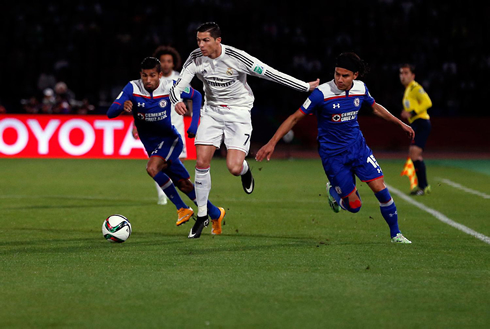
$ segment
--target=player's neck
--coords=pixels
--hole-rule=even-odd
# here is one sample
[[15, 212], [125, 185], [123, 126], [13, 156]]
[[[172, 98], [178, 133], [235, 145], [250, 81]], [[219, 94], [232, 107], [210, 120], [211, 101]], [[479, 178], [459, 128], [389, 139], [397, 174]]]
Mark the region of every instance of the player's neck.
[[211, 56], [209, 56], [209, 58], [214, 59], [215, 59], [221, 56], [222, 52], [222, 47], [220, 43], [218, 50], [217, 48], [216, 52]]
[[157, 89], [158, 89], [158, 88], [160, 84], [160, 80], [159, 82], [155, 88], [150, 90], [145, 87], [145, 90], [151, 94]]

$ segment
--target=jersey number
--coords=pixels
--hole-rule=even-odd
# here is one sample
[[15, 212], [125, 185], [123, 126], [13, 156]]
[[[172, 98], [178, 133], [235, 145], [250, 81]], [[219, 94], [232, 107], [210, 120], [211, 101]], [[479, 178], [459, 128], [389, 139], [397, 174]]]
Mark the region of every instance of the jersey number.
[[370, 163], [376, 170], [377, 168], [378, 173], [381, 173], [381, 169], [378, 164], [376, 159], [375, 159], [374, 155], [370, 155], [367, 159], [367, 163]]
[[248, 142], [250, 138], [250, 134], [245, 134], [246, 138], [247, 137], [243, 145], [246, 145]]

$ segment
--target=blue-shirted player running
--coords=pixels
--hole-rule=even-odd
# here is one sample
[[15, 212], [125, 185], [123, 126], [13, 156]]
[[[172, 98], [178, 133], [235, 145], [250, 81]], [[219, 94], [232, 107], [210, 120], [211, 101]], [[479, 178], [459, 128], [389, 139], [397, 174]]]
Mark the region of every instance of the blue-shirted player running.
[[[157, 183], [177, 208], [178, 218], [175, 225], [179, 226], [187, 222], [193, 215], [194, 211], [184, 203], [176, 189], [173, 183], [195, 203], [196, 199], [194, 186], [190, 180], [190, 175], [179, 158], [183, 148], [182, 138], [171, 122], [171, 103], [169, 99], [169, 92], [174, 82], [165, 80], [162, 75], [160, 61], [153, 57], [147, 57], [142, 62], [140, 68], [141, 79], [129, 82], [108, 110], [107, 114], [109, 118], [115, 118], [123, 112], [132, 113], [140, 138], [149, 156], [149, 160], [146, 168], [148, 173]], [[198, 127], [202, 97], [198, 91], [188, 86], [181, 94], [183, 99], [193, 99], [193, 115], [191, 124], [187, 132], [190, 138], [194, 137]], [[221, 226], [226, 210], [217, 207], [208, 201], [208, 214], [217, 225], [213, 225], [212, 234], [221, 234]]]
[[319, 152], [325, 172], [328, 178], [327, 189], [329, 193], [329, 203], [334, 211], [338, 212], [342, 209], [355, 213], [361, 209], [361, 199], [356, 187], [355, 176], [368, 185], [372, 190], [379, 201], [381, 214], [390, 227], [391, 241], [395, 243], [412, 243], [399, 231], [397, 211], [395, 204], [384, 182], [383, 173], [371, 150], [367, 145], [359, 127], [357, 116], [362, 104], [365, 103], [372, 107], [375, 114], [398, 125], [413, 139], [414, 135], [413, 129], [394, 116], [380, 104], [376, 103], [363, 82], [355, 79], [365, 73], [366, 69], [365, 63], [354, 53], [341, 53], [337, 59], [334, 75], [334, 79], [317, 87], [298, 110], [283, 122], [269, 142], [256, 153], [256, 160], [261, 161], [265, 158], [269, 160], [278, 141], [300, 120], [309, 114], [316, 114], [318, 122], [318, 132]]

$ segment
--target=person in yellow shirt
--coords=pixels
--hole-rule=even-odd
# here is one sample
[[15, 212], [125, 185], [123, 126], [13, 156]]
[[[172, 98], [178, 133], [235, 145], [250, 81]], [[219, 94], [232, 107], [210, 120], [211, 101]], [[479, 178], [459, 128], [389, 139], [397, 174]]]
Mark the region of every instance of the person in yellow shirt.
[[400, 80], [405, 89], [403, 100], [403, 110], [401, 114], [402, 119], [406, 119], [415, 132], [415, 136], [409, 148], [409, 155], [414, 165], [418, 182], [418, 186], [411, 191], [410, 195], [424, 195], [430, 193], [431, 189], [427, 179], [426, 168], [423, 157], [423, 153], [431, 128], [430, 117], [427, 111], [432, 105], [432, 101], [421, 85], [415, 81], [415, 67], [410, 64], [404, 64], [400, 66]]

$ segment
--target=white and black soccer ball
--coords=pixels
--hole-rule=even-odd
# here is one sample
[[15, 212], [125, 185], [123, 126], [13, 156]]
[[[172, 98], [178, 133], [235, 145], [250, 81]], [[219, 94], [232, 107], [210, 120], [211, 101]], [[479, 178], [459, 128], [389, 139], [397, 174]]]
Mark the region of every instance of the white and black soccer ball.
[[107, 219], [105, 219], [102, 225], [102, 233], [105, 239], [111, 242], [115, 242], [120, 243], [124, 242], [130, 237], [132, 230], [131, 224], [128, 219], [124, 216], [119, 214], [109, 216]]

